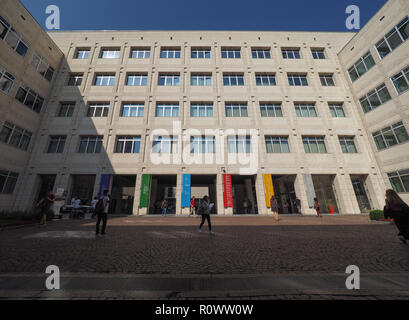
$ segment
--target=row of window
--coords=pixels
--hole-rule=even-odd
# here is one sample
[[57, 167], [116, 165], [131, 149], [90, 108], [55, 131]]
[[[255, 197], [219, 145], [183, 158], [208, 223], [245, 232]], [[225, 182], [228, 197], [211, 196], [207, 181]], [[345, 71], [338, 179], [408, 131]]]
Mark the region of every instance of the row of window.
[[396, 192], [401, 193], [409, 193], [409, 169], [405, 169], [407, 170], [395, 171], [397, 172], [388, 173], [388, 177], [393, 188]]
[[[211, 59], [211, 47], [192, 47], [190, 55], [192, 59]], [[226, 47], [221, 49], [221, 58], [226, 59], [241, 59], [241, 48], [235, 47]], [[161, 48], [160, 54], [160, 58], [165, 59], [177, 59], [181, 58], [181, 51], [180, 47], [175, 47], [173, 48]], [[130, 59], [145, 59], [150, 58], [151, 53], [150, 48], [144, 47], [140, 47], [138, 48], [131, 48], [130, 55]], [[120, 59], [121, 50], [118, 46], [117, 48], [101, 48], [99, 58], [104, 59]], [[252, 48], [252, 58], [257, 59], [271, 59], [271, 53], [270, 48]], [[283, 59], [301, 59], [300, 48], [281, 48]], [[88, 59], [90, 55], [90, 48], [77, 48], [74, 54], [74, 59]], [[324, 49], [320, 48], [311, 49], [312, 58], [316, 59], [325, 59]]]
[[[140, 153], [141, 140], [141, 136], [118, 136], [116, 140], [114, 153]], [[215, 153], [215, 136], [190, 136], [190, 153]], [[172, 153], [177, 152], [178, 140], [178, 136], [155, 136], [153, 139], [153, 144], [152, 153]], [[227, 136], [228, 153], [251, 153], [251, 136]], [[265, 136], [266, 153], [290, 153], [288, 136]], [[102, 150], [102, 144], [103, 140], [102, 136], [81, 136], [78, 151], [80, 153], [100, 153]], [[302, 139], [305, 153], [327, 153], [327, 149], [325, 143], [325, 137], [321, 136], [303, 136]], [[47, 153], [62, 153], [66, 142], [66, 136], [61, 135], [59, 136], [50, 136]], [[339, 136], [339, 142], [343, 153], [358, 153], [356, 148], [353, 136]]]
[[32, 133], [17, 126], [12, 123], [5, 121], [1, 129], [0, 134], [0, 141], [7, 144], [23, 150], [27, 151], [32, 137]]
[[19, 174], [14, 172], [3, 170], [0, 169], [0, 194], [12, 194], [14, 191], [17, 181]]
[[48, 81], [51, 82], [55, 71], [46, 60], [45, 58], [41, 56], [37, 53], [34, 53], [33, 58], [32, 56], [31, 64], [35, 69], [38, 72]]
[[373, 136], [376, 146], [379, 151], [405, 142], [409, 140], [409, 136], [405, 127], [401, 121], [392, 125], [382, 129], [374, 133], [373, 132]]
[[16, 52], [20, 55], [24, 57], [26, 54], [28, 50], [29, 46], [28, 44], [21, 36], [4, 18], [0, 16], [0, 39], [4, 40], [7, 45]]
[[[180, 86], [180, 73], [159, 73], [158, 78], [158, 86]], [[148, 73], [128, 73], [125, 82], [126, 86], [147, 86], [148, 80]], [[212, 73], [191, 73], [190, 82], [191, 86], [212, 86]], [[96, 86], [114, 86], [116, 77], [115, 73], [96, 73], [94, 78], [93, 85]], [[244, 86], [244, 73], [223, 73], [223, 86]], [[256, 86], [275, 86], [277, 85], [275, 73], [255, 73]], [[288, 81], [290, 86], [308, 86], [307, 74], [288, 74]], [[81, 86], [83, 78], [83, 73], [73, 73], [69, 75], [67, 83], [68, 86]], [[319, 74], [320, 81], [323, 86], [336, 86], [332, 74]]]
[[[191, 103], [190, 108], [190, 117], [214, 117], [214, 110], [213, 103], [203, 103]], [[157, 103], [155, 117], [179, 117], [179, 103]], [[225, 117], [248, 117], [248, 107], [247, 103], [225, 103]], [[144, 117], [144, 103], [122, 103], [121, 117]], [[262, 117], [283, 117], [282, 106], [280, 102], [273, 102], [271, 103], [260, 103], [260, 112]], [[90, 103], [88, 106], [87, 117], [107, 117], [109, 113], [110, 103]], [[319, 117], [314, 103], [294, 103], [296, 113], [297, 117]], [[58, 117], [72, 117], [75, 107], [75, 103], [64, 102], [60, 104], [57, 114]], [[333, 118], [342, 118], [346, 117], [345, 111], [342, 103], [328, 103], [330, 113]]]

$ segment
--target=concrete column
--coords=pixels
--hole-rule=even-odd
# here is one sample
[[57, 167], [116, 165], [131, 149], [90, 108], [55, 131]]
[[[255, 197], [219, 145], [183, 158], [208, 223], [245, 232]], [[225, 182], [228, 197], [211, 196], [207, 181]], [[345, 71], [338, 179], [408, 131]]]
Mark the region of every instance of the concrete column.
[[267, 207], [266, 203], [265, 194], [265, 190], [263, 176], [261, 173], [258, 173], [256, 177], [256, 182], [255, 184], [257, 201], [258, 213], [261, 214], [270, 214], [271, 212]]
[[[141, 187], [140, 189], [142, 178], [142, 173], [138, 173], [136, 177], [135, 187], [134, 194], [133, 209], [132, 213], [133, 215], [137, 215], [141, 214], [141, 209], [143, 208], [139, 208]], [[143, 213], [146, 214], [146, 213], [147, 212]]]
[[297, 174], [295, 180], [294, 184], [294, 188], [296, 193], [296, 196], [300, 199], [301, 203], [301, 211], [303, 215], [312, 215], [316, 214], [315, 210], [312, 208], [310, 208], [308, 203], [306, 189], [305, 191], [305, 186], [303, 176], [302, 174]]
[[223, 180], [222, 175], [221, 173], [217, 173], [216, 183], [216, 187], [217, 205], [217, 214], [220, 215], [224, 215], [225, 213], [224, 203], [223, 196]]
[[349, 175], [343, 174], [337, 174], [335, 177], [334, 182], [336, 194], [336, 198], [339, 211], [339, 213], [346, 214], [359, 214], [360, 212], [359, 206], [357, 201], [351, 180]]
[[15, 198], [15, 204], [13, 208], [15, 210], [28, 210], [32, 209], [35, 204], [35, 202], [39, 186], [40, 179], [37, 174], [25, 174], [20, 180], [25, 182], [22, 183], [18, 193]]
[[370, 201], [373, 208], [382, 210], [384, 208], [385, 204], [385, 195], [386, 187], [382, 180], [382, 179], [379, 175], [372, 173], [373, 174], [369, 174], [365, 182], [365, 184], [369, 192], [368, 197]]
[[182, 183], [182, 175], [181, 173], [177, 173], [177, 177], [176, 194], [176, 207], [175, 211], [176, 215], [180, 215], [182, 214], [181, 201]]

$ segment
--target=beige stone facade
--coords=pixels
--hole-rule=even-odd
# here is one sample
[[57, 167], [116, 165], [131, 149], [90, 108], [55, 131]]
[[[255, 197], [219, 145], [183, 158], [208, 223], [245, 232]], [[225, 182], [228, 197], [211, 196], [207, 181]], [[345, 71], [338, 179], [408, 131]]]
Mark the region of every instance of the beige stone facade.
[[[280, 212], [285, 213], [295, 212], [294, 205], [284, 206], [287, 200], [301, 199], [302, 214], [314, 214], [311, 201], [313, 194], [319, 198], [324, 211], [352, 214], [383, 207], [383, 193], [390, 185], [386, 173], [409, 168], [407, 145], [403, 144], [378, 152], [372, 136], [373, 132], [399, 120], [409, 129], [407, 93], [397, 94], [388, 78], [408, 65], [408, 40], [381, 62], [373, 46], [388, 27], [373, 26], [381, 15], [385, 15], [384, 22], [393, 28], [409, 11], [405, 1], [389, 1], [359, 33], [308, 32], [170, 31], [102, 31], [50, 32], [49, 36], [65, 56], [58, 70], [58, 57], [44, 54], [56, 70], [51, 92], [43, 91], [47, 101], [33, 128], [23, 121], [35, 134], [30, 146], [31, 156], [28, 164], [29, 153], [12, 156], [0, 163], [0, 168], [13, 169], [20, 174], [13, 195], [0, 195], [0, 205], [21, 209], [32, 207], [47, 179], [53, 180], [53, 186], [67, 190], [67, 202], [80, 191], [90, 195], [87, 200], [99, 193], [101, 177], [108, 174], [110, 193], [117, 193], [117, 214], [123, 207], [127, 213], [140, 214], [155, 213], [155, 203], [162, 199], [165, 186], [172, 186], [175, 192], [171, 197], [174, 214], [189, 214], [189, 209], [182, 206], [183, 174], [192, 174], [192, 194], [202, 195], [207, 185], [218, 214], [269, 213], [264, 175], [272, 175], [275, 192], [280, 198]], [[359, 100], [361, 95], [371, 90], [381, 81], [385, 81], [393, 97], [391, 101], [366, 114], [362, 112]], [[191, 136], [215, 135], [209, 162], [189, 163]], [[167, 133], [178, 138], [176, 150], [169, 163], [156, 163], [153, 138]], [[249, 164], [233, 163], [228, 138], [237, 135], [250, 136], [251, 150], [246, 156], [253, 155]], [[348, 75], [348, 68], [370, 49], [377, 65], [352, 84]], [[118, 153], [117, 138], [138, 137], [140, 142], [139, 153]], [[102, 137], [102, 148], [100, 153], [79, 152], [84, 145], [80, 143], [85, 136]], [[223, 174], [232, 174], [234, 208], [224, 206]], [[141, 206], [141, 183], [144, 174], [151, 174], [149, 207]], [[213, 105], [210, 117], [193, 116], [192, 105]], [[127, 117], [123, 107], [128, 104], [143, 106], [143, 117]], [[161, 117], [160, 104], [179, 106], [173, 117]], [[65, 137], [61, 152], [51, 152], [50, 138]], [[9, 66], [11, 73], [27, 72], [32, 51], [31, 46], [24, 66]], [[281, 112], [266, 115], [262, 109], [266, 104], [280, 106]], [[21, 104], [10, 93], [6, 105], [12, 109]], [[71, 116], [61, 116], [61, 106], [69, 104], [73, 107]], [[323, 146], [315, 138], [324, 138], [325, 149], [323, 153], [307, 152]], [[68, 85], [77, 75], [83, 75], [80, 85]], [[306, 86], [291, 86], [289, 81], [308, 81]], [[287, 141], [277, 151], [277, 138]], [[139, 59], [132, 56], [132, 50], [140, 50]], [[177, 82], [174, 86], [158, 85], [162, 82]], [[229, 86], [225, 83], [236, 81], [244, 85]], [[238, 52], [240, 58], [222, 58]], [[127, 85], [130, 81], [146, 84], [141, 86]], [[102, 105], [109, 105], [106, 115], [101, 111]], [[193, 58], [199, 49], [204, 58]], [[174, 50], [180, 51], [180, 57], [172, 58]], [[209, 84], [202, 86], [191, 85], [196, 81]], [[274, 80], [276, 85], [259, 85]], [[25, 158], [18, 168], [12, 165]], [[317, 55], [323, 53], [326, 59], [317, 59]], [[113, 85], [99, 86], [110, 81]], [[266, 139], [275, 143], [267, 146]], [[165, 113], [174, 110], [167, 106]], [[118, 58], [112, 51], [120, 51]], [[35, 86], [38, 91], [48, 89]], [[103, 58], [111, 54], [116, 58]], [[201, 80], [191, 80], [198, 75]]]

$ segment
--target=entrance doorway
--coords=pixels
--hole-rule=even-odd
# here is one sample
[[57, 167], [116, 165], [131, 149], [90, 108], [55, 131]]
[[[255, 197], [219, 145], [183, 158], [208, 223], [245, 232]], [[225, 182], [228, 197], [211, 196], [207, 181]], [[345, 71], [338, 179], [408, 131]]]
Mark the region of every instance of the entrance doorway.
[[233, 214], [239, 215], [240, 214], [258, 214], [258, 210], [256, 192], [255, 186], [256, 180], [256, 176], [236, 175], [232, 175], [232, 182], [233, 204]]
[[176, 197], [177, 175], [152, 175], [151, 180], [150, 201], [149, 214], [161, 214], [161, 203], [165, 198], [168, 203], [168, 207], [167, 214], [176, 214]]
[[68, 199], [69, 200], [74, 197], [78, 197], [81, 201], [81, 205], [90, 205], [92, 199], [94, 188], [96, 176], [94, 175], [71, 175], [72, 180], [70, 196]]
[[206, 194], [209, 198], [210, 203], [215, 203], [210, 213], [213, 214], [217, 214], [217, 200], [216, 187], [216, 183], [217, 175], [191, 175], [191, 197], [195, 197], [195, 204], [197, 209], [201, 200]]
[[369, 200], [367, 194], [368, 194], [366, 188], [365, 181], [366, 177], [364, 176], [351, 176], [351, 180], [357, 200], [360, 209], [362, 213], [368, 213], [371, 209], [370, 201]]
[[117, 214], [132, 214], [135, 190], [136, 179], [136, 175], [114, 175], [113, 178], [111, 194], [111, 202], [109, 208], [110, 213]]
[[40, 178], [38, 192], [36, 198], [36, 203], [38, 203], [38, 201], [46, 195], [47, 191], [52, 190], [53, 190], [55, 184], [56, 176], [57, 175], [39, 175], [39, 180]]
[[279, 214], [295, 214], [299, 213], [294, 203], [296, 196], [294, 185], [296, 177], [295, 175], [288, 175], [276, 176], [272, 176], [274, 191], [274, 193], [277, 199], [279, 206]]
[[313, 182], [316, 196], [320, 204], [322, 214], [323, 213], [337, 213], [339, 212], [336, 198], [336, 194], [334, 189], [334, 185], [335, 175], [312, 175]]

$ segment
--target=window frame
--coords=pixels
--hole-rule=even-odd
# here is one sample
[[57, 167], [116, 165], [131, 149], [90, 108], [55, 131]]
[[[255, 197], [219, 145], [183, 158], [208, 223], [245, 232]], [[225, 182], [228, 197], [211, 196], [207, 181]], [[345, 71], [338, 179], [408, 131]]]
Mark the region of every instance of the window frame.
[[[247, 118], [249, 117], [248, 110], [248, 104], [246, 103], [232, 103], [228, 102], [230, 103], [225, 103], [225, 117], [228, 118]], [[237, 110], [238, 107], [239, 115], [236, 115], [234, 111]], [[231, 115], [229, 115], [228, 110], [231, 110]]]
[[[266, 152], [267, 154], [282, 153], [291, 153], [291, 152], [289, 144], [289, 136], [278, 136], [268, 135], [266, 136], [265, 137], [265, 142]], [[276, 153], [276, 149], [273, 147], [275, 146], [274, 142], [278, 143], [280, 151]], [[271, 145], [271, 150], [270, 152], [269, 146], [269, 142]], [[283, 145], [286, 145], [286, 148], [283, 147]]]
[[[141, 140], [141, 136], [123, 136], [121, 135], [116, 137], [115, 144], [114, 153], [121, 154], [139, 154], [141, 149], [141, 145], [142, 141]], [[128, 148], [127, 144], [130, 143], [132, 149], [128, 149]], [[126, 150], [132, 150], [129, 152]]]
[[[67, 136], [65, 135], [50, 135], [49, 137], [49, 141], [46, 153], [51, 154], [60, 154], [64, 152], [65, 145], [67, 138]], [[56, 143], [55, 151], [53, 153], [52, 150], [52, 145]]]

